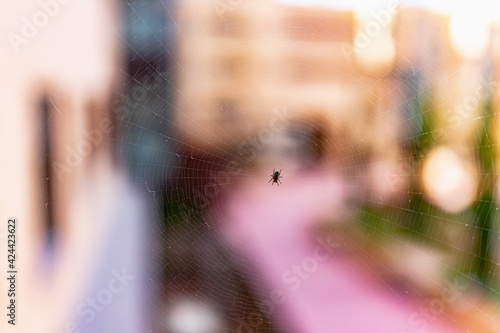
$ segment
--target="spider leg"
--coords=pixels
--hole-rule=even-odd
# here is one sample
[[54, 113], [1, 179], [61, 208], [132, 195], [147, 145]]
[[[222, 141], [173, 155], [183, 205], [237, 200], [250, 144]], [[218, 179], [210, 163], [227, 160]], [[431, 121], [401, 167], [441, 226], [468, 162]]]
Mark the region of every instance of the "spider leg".
[[278, 180], [282, 185], [282, 183], [278, 178]]
[[281, 173], [281, 168], [280, 170], [280, 175]]
[[270, 181], [268, 183], [272, 181], [274, 179], [270, 179]]
[[275, 170], [273, 167], [273, 175], [275, 171]]

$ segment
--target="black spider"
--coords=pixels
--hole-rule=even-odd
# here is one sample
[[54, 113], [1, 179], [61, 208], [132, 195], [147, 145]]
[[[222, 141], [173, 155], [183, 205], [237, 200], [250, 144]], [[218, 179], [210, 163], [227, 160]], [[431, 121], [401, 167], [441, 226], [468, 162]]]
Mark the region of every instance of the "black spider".
[[271, 176], [272, 177], [269, 182], [273, 181], [272, 182], [272, 186], [275, 183], [279, 184], [278, 185], [278, 187], [280, 182], [281, 184], [280, 178], [284, 178], [282, 177], [281, 176], [281, 168], [279, 172], [274, 169], [273, 170], [273, 174], [269, 176]]

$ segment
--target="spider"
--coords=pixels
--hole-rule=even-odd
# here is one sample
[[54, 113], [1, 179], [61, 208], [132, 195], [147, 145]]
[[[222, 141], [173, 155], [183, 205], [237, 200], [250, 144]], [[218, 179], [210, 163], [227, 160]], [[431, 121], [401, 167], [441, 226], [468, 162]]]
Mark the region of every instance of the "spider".
[[279, 172], [274, 169], [273, 170], [273, 174], [269, 176], [271, 176], [272, 177], [269, 182], [273, 181], [272, 182], [272, 186], [275, 183], [279, 184], [278, 185], [278, 187], [280, 182], [281, 184], [280, 178], [284, 178], [282, 177], [281, 176], [281, 168]]

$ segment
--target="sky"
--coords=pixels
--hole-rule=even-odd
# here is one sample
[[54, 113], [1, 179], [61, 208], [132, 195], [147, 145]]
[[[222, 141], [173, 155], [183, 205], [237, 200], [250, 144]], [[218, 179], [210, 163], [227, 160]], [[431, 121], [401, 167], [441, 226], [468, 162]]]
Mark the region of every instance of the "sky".
[[371, 7], [374, 9], [387, 7], [389, 3], [399, 3], [406, 6], [420, 6], [429, 8], [441, 12], [451, 14], [457, 12], [479, 13], [482, 16], [493, 16], [500, 20], [500, 1], [496, 0], [476, 0], [472, 1], [442, 0], [275, 0], [276, 2], [293, 5], [302, 6], [316, 6], [343, 9], [350, 9], [358, 7], [367, 8]]

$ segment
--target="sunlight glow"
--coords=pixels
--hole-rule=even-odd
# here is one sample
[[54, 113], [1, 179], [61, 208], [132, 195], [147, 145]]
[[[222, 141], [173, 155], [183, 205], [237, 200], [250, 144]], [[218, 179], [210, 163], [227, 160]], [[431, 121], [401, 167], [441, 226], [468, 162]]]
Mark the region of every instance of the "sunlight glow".
[[466, 58], [471, 59], [478, 59], [485, 53], [489, 39], [491, 20], [485, 6], [479, 6], [475, 3], [457, 3], [455, 7], [451, 10], [450, 17], [450, 37], [453, 45], [460, 54]]
[[357, 24], [356, 33], [354, 39], [354, 47], [356, 58], [360, 64], [369, 68], [372, 66], [377, 66], [392, 65], [395, 58], [395, 48], [393, 42], [392, 29], [394, 16], [396, 12], [396, 8], [400, 4], [396, 1], [392, 1], [384, 7], [379, 8], [361, 7], [357, 6], [355, 9], [355, 15]]
[[426, 195], [430, 201], [446, 211], [453, 213], [462, 211], [472, 203], [476, 196], [477, 182], [475, 178], [472, 166], [465, 163], [452, 149], [445, 147], [438, 147], [428, 155], [424, 163], [423, 170], [423, 181]]
[[222, 331], [222, 325], [219, 316], [207, 305], [197, 302], [185, 300], [178, 303], [170, 314], [168, 320], [168, 326], [173, 332], [180, 333], [214, 333]]

